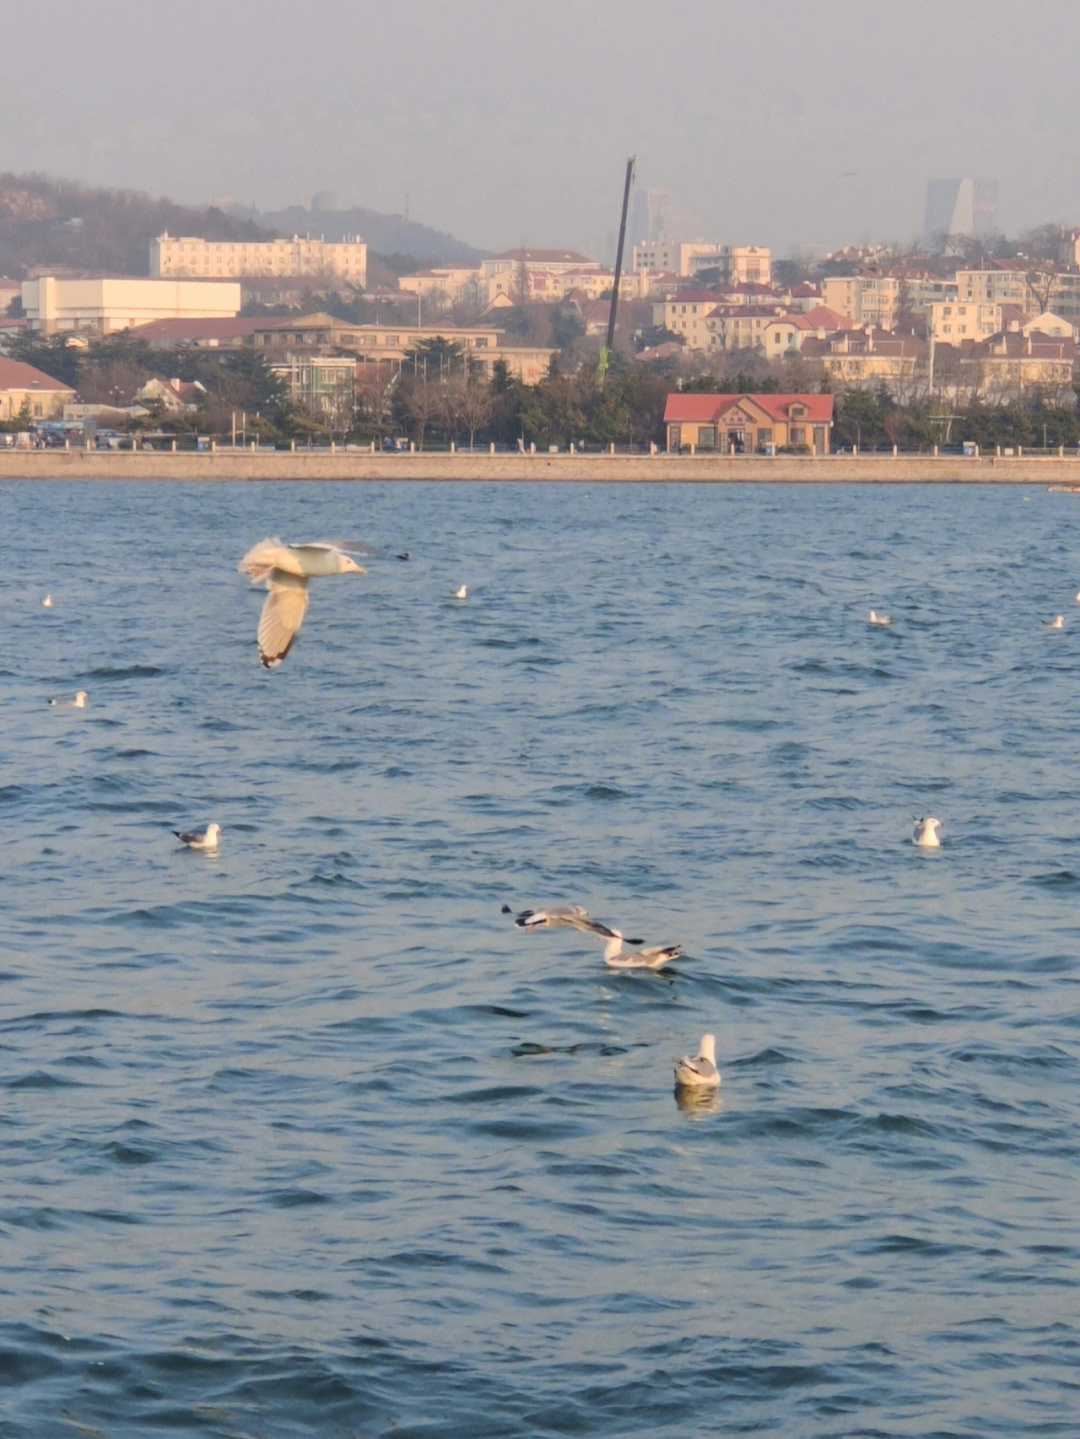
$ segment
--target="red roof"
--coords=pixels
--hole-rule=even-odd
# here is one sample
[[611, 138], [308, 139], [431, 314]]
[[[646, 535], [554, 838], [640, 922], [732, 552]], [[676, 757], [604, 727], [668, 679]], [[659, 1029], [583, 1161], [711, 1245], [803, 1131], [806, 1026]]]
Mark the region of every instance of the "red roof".
[[246, 339], [257, 329], [267, 328], [266, 317], [238, 317], [234, 318], [194, 318], [160, 319], [130, 328], [126, 333], [128, 337], [150, 341], [165, 340], [180, 342], [189, 341], [194, 342], [211, 339], [230, 340]]
[[28, 364], [5, 357], [0, 356], [0, 390], [56, 392], [65, 391], [74, 393], [71, 387]]
[[765, 411], [773, 420], [787, 422], [792, 404], [802, 405], [806, 412], [798, 418], [807, 423], [832, 423], [835, 398], [829, 394], [805, 393], [770, 394], [711, 394], [675, 392], [668, 395], [664, 418], [665, 423], [715, 423], [721, 414], [741, 400], [749, 400]]

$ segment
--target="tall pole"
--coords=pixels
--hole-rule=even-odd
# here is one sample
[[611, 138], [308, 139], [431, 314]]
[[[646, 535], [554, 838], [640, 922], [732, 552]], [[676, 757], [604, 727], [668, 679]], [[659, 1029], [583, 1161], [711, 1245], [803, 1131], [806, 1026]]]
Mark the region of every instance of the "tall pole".
[[627, 163], [613, 286], [606, 341], [600, 353], [598, 369], [598, 383], [602, 386], [609, 361], [614, 339], [619, 292], [630, 191], [634, 173], [635, 157], [630, 157]]

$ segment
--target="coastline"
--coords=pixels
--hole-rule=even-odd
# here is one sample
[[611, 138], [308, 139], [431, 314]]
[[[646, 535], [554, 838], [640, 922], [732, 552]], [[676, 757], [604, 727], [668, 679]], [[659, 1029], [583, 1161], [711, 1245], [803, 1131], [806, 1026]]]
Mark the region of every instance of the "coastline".
[[750, 456], [582, 453], [455, 452], [375, 453], [368, 451], [289, 451], [223, 448], [201, 452], [47, 450], [0, 450], [0, 480], [277, 481], [451, 481], [606, 483], [913, 483], [1037, 484], [1080, 488], [1080, 453], [1043, 455], [981, 456], [906, 454], [841, 454], [825, 456]]

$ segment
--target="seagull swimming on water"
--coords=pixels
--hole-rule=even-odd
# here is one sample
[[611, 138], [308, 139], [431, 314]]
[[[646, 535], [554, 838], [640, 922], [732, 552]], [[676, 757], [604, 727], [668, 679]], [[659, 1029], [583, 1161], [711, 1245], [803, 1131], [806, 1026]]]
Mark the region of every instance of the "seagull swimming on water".
[[49, 701], [50, 705], [54, 707], [64, 708], [85, 709], [87, 704], [88, 694], [85, 690], [78, 690], [73, 698], [69, 699], [62, 699], [54, 698]]
[[940, 819], [931, 816], [916, 819], [914, 823], [913, 836], [913, 841], [916, 846], [924, 848], [939, 848], [941, 843], [938, 833], [942, 823]]
[[42, 607], [49, 608], [53, 606], [53, 598], [51, 593], [47, 593], [41, 601]]
[[269, 592], [261, 613], [258, 630], [258, 645], [261, 663], [266, 669], [279, 665], [289, 652], [304, 618], [308, 603], [308, 582], [310, 578], [342, 574], [366, 574], [366, 570], [336, 546], [322, 542], [289, 545], [276, 538], [268, 538], [261, 541], [241, 559], [238, 569], [255, 583], [266, 581]]
[[697, 1056], [691, 1057], [683, 1057], [675, 1063], [675, 1083], [677, 1087], [704, 1090], [713, 1090], [718, 1088], [722, 1080], [715, 1064], [715, 1036], [708, 1033], [702, 1036]]
[[200, 850], [217, 850], [221, 826], [215, 822], [208, 825], [205, 831], [184, 832], [173, 831], [177, 838], [188, 848]]
[[1062, 630], [1064, 626], [1064, 618], [1062, 614], [1056, 614], [1053, 619], [1045, 622], [1049, 628], [1056, 630]]
[[467, 599], [468, 595], [468, 590], [467, 585], [463, 584], [454, 592], [454, 598], [461, 600]]
[[[659, 969], [669, 961], [678, 957], [682, 952], [680, 945], [650, 946], [637, 950], [624, 950], [624, 936], [616, 929], [606, 944], [603, 957], [605, 962], [609, 967], [627, 969], [636, 968]], [[639, 944], [640, 940], [634, 940], [629, 943]]]
[[871, 608], [868, 618], [868, 622], [871, 626], [884, 627], [891, 625], [891, 617], [887, 614], [878, 614]]

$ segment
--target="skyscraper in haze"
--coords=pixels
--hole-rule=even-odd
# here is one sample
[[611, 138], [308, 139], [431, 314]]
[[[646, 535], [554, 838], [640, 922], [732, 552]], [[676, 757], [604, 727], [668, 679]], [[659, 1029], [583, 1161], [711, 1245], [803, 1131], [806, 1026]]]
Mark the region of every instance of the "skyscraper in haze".
[[689, 240], [697, 237], [699, 221], [692, 212], [676, 204], [673, 194], [670, 190], [639, 187], [633, 193], [629, 224], [630, 236], [633, 243], [664, 241], [677, 242]]
[[968, 178], [958, 179], [932, 179], [928, 181], [924, 229], [924, 243], [929, 250], [948, 249], [950, 239], [961, 237], [988, 239], [997, 233], [997, 181]]

